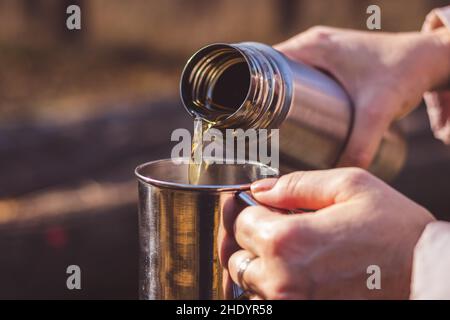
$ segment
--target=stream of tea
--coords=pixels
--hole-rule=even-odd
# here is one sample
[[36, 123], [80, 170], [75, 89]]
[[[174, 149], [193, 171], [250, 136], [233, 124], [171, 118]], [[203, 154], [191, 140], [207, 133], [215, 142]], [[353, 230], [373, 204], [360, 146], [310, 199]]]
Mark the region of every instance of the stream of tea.
[[214, 122], [210, 122], [205, 120], [200, 117], [196, 117], [194, 120], [194, 131], [191, 144], [191, 154], [189, 163], [188, 176], [189, 183], [192, 184], [197, 185], [202, 183], [202, 176], [205, 176], [209, 165], [208, 160], [204, 158], [203, 154], [204, 144], [203, 137], [214, 124]]

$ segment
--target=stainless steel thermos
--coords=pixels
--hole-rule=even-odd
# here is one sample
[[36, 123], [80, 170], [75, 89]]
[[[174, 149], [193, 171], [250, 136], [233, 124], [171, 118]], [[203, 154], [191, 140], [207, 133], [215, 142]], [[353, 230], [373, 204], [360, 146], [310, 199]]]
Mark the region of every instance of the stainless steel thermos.
[[[204, 47], [193, 55], [185, 66], [180, 83], [181, 98], [185, 107], [192, 116], [199, 116], [207, 120], [216, 122], [215, 127], [219, 129], [234, 128], [279, 129], [281, 172], [310, 169], [323, 169], [335, 167], [345, 147], [352, 130], [353, 118], [353, 108], [352, 103], [344, 89], [330, 76], [305, 64], [292, 61], [272, 47], [259, 43], [245, 42], [234, 44], [214, 44]], [[391, 179], [402, 167], [406, 153], [406, 143], [397, 131], [391, 130], [386, 133], [370, 169], [375, 174], [387, 180]]]

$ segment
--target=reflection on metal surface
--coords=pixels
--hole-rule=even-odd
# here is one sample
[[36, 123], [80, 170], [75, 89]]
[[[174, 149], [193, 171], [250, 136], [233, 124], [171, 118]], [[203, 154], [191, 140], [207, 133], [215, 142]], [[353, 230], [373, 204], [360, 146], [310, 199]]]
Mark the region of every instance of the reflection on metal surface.
[[188, 162], [176, 165], [169, 159], [152, 162], [139, 167], [135, 170], [139, 180], [139, 221], [140, 243], [140, 299], [220, 299], [224, 297], [222, 283], [222, 269], [219, 262], [218, 239], [219, 230], [224, 215], [236, 214], [242, 206], [236, 202], [236, 193], [248, 189], [251, 182], [264, 177], [277, 175], [276, 171], [256, 163], [250, 163], [243, 165], [211, 164], [208, 170], [207, 184], [199, 185], [188, 185]]
[[[203, 48], [193, 55], [186, 65], [180, 83], [180, 92], [185, 107], [192, 116], [198, 116], [216, 123], [214, 127], [220, 129], [231, 128], [280, 129], [280, 155], [282, 171], [332, 168], [336, 165], [345, 147], [353, 126], [353, 106], [346, 92], [334, 79], [322, 72], [304, 64], [292, 61], [271, 47], [259, 43], [245, 42], [236, 44], [214, 44]], [[406, 144], [398, 131], [392, 130], [386, 133], [370, 169], [373, 173], [387, 180], [391, 179], [401, 168], [404, 162], [406, 153]]]

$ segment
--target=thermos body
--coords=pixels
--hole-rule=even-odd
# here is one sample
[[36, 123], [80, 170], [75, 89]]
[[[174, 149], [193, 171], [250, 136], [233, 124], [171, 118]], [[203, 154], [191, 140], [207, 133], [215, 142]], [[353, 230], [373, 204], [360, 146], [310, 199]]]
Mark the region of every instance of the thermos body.
[[[214, 44], [203, 48], [193, 55], [184, 69], [180, 85], [181, 96], [185, 107], [190, 114], [216, 122], [216, 127], [220, 129], [232, 128], [279, 129], [280, 142], [280, 163], [282, 172], [310, 169], [323, 169], [332, 168], [336, 166], [352, 132], [354, 110], [351, 99], [341, 85], [329, 75], [303, 63], [291, 60], [281, 53], [267, 45], [251, 42], [234, 44]], [[369, 170], [383, 179], [389, 180], [396, 175], [403, 165], [406, 154], [406, 143], [398, 131], [392, 129], [386, 133]]]

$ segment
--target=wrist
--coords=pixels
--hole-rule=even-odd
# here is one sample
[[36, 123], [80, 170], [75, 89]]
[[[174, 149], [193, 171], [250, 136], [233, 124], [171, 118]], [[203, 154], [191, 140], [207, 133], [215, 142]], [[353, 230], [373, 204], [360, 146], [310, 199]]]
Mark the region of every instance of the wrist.
[[429, 58], [431, 66], [430, 69], [431, 73], [430, 80], [427, 90], [430, 91], [436, 90], [445, 89], [450, 87], [450, 30], [443, 28], [441, 28], [427, 35], [430, 37], [430, 51]]

